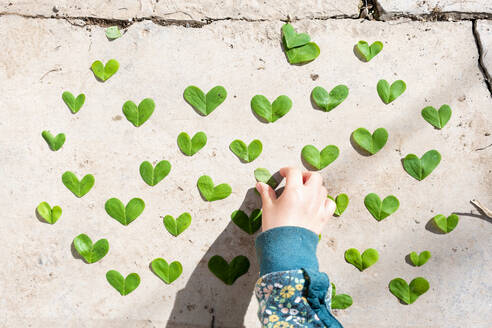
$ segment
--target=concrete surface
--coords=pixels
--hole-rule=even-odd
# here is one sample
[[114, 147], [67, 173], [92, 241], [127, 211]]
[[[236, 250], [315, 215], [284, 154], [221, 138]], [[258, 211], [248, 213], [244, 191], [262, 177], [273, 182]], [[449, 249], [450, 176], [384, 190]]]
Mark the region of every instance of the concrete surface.
[[488, 79], [489, 83], [492, 84], [492, 21], [484, 20], [479, 20], [476, 24], [476, 31], [478, 38], [478, 43], [482, 50], [482, 57], [481, 59], [484, 70], [484, 73]]
[[288, 14], [293, 18], [329, 17], [342, 16], [358, 17], [360, 0], [336, 0], [332, 1], [310, 0], [301, 1], [293, 0], [282, 1], [238, 0], [188, 0], [184, 1], [164, 0], [120, 0], [116, 1], [106, 0], [89, 0], [85, 1], [67, 0], [54, 1], [46, 0], [41, 0], [34, 2], [30, 0], [1, 0], [0, 5], [0, 12], [30, 15], [41, 15], [49, 17], [53, 15], [75, 17], [91, 17], [115, 19], [128, 19], [154, 16], [159, 18], [185, 20], [222, 19], [226, 18], [259, 20], [270, 19], [286, 19]]
[[492, 17], [492, 2], [488, 0], [375, 0], [381, 12], [381, 18], [388, 18], [395, 15], [411, 15], [415, 16], [422, 15], [430, 15], [449, 14], [460, 17], [471, 17], [470, 14], [479, 14], [483, 16]]
[[[491, 223], [468, 202], [475, 197], [492, 208], [491, 137], [491, 96], [478, 65], [478, 54], [471, 22], [381, 22], [346, 19], [305, 20], [294, 23], [300, 31], [307, 31], [321, 48], [320, 58], [304, 66], [289, 66], [280, 46], [280, 22], [219, 21], [200, 28], [157, 25], [147, 20], [133, 24], [122, 38], [109, 43], [100, 26], [77, 27], [59, 19], [37, 19], [8, 15], [0, 16], [1, 133], [0, 150], [2, 158], [0, 204], [6, 211], [0, 229], [5, 250], [0, 253], [0, 321], [2, 327], [212, 327], [259, 327], [256, 317], [257, 303], [251, 292], [258, 272], [252, 239], [230, 222], [230, 213], [239, 207], [249, 211], [261, 205], [250, 188], [254, 185], [253, 170], [263, 166], [273, 171], [285, 165], [303, 166], [299, 155], [304, 144], [339, 146], [341, 156], [321, 173], [331, 194], [348, 193], [351, 203], [344, 214], [328, 223], [318, 250], [321, 269], [328, 272], [339, 293], [349, 293], [355, 301], [351, 308], [335, 313], [346, 327], [392, 328], [399, 327], [465, 327], [488, 328], [492, 320]], [[218, 83], [228, 90], [227, 100], [208, 117], [199, 117], [182, 98], [183, 90], [192, 83], [207, 91]], [[209, 258], [217, 253], [229, 260], [240, 253], [249, 257], [251, 269], [232, 286], [225, 286], [205, 267]], [[286, 93], [294, 102], [291, 112], [273, 124], [261, 124], [251, 112], [250, 99], [260, 93], [271, 99]], [[376, 156], [363, 157], [350, 144], [351, 131], [362, 126], [372, 130], [384, 126], [389, 132], [388, 144]], [[422, 154], [432, 148], [442, 153], [442, 162], [429, 177], [419, 183], [404, 172], [400, 160], [408, 153]], [[102, 261], [88, 266], [71, 253], [72, 238], [84, 232], [94, 239], [108, 238], [111, 250]], [[428, 279], [432, 288], [410, 307], [400, 304], [388, 290], [388, 281], [399, 276], [409, 281], [419, 275]], [[126, 228], [104, 213], [104, 201], [116, 196], [126, 203], [131, 197], [142, 197], [147, 209]], [[309, 94], [317, 84], [329, 89], [342, 82], [351, 89], [348, 99], [329, 114], [313, 109]], [[382, 222], [376, 222], [362, 204], [366, 193], [395, 194], [401, 201], [400, 209]], [[124, 118], [121, 108], [126, 100], [138, 101], [151, 96], [156, 102], [156, 111], [142, 127], [136, 128]], [[234, 192], [228, 199], [211, 203], [204, 202], [196, 189], [196, 181], [201, 174], [208, 174], [218, 183], [229, 182]], [[105, 272], [110, 269], [141, 274], [142, 284], [131, 294], [122, 298], [106, 281]], [[172, 173], [153, 189], [144, 183], [137, 172], [141, 161], [170, 160]], [[342, 259], [345, 249], [375, 247], [380, 253], [380, 261], [362, 274]], [[156, 256], [183, 262], [183, 275], [171, 285], [165, 285], [147, 267]], [[248, 141], [258, 137], [264, 144], [263, 154], [251, 164], [242, 164], [227, 147], [236, 138]], [[93, 189], [79, 200], [60, 183], [63, 171], [73, 170], [79, 177], [92, 172], [97, 180]], [[175, 142], [180, 131], [192, 133], [202, 130], [208, 134], [208, 145], [191, 159], [181, 154]], [[409, 89], [391, 105], [384, 105], [376, 94], [376, 83], [380, 78], [405, 80]], [[435, 130], [420, 117], [420, 110], [427, 105], [438, 107], [446, 102], [453, 110], [453, 116], [444, 130]], [[189, 229], [175, 239], [163, 228], [162, 217], [167, 214], [176, 215], [188, 210], [194, 218]], [[352, 47], [360, 40], [383, 40], [385, 49], [368, 64], [357, 60]], [[97, 82], [89, 68], [93, 60], [118, 59], [121, 69], [105, 83]], [[438, 213], [446, 214], [460, 213], [460, 224], [450, 235], [436, 234], [428, 221]], [[34, 210], [41, 200], [62, 206], [63, 215], [53, 227], [37, 220]], [[86, 93], [86, 105], [74, 116], [60, 99], [63, 90]], [[68, 139], [60, 151], [52, 153], [40, 135], [43, 129], [65, 133]], [[424, 266], [416, 269], [405, 262], [407, 253], [429, 249], [433, 258]]]

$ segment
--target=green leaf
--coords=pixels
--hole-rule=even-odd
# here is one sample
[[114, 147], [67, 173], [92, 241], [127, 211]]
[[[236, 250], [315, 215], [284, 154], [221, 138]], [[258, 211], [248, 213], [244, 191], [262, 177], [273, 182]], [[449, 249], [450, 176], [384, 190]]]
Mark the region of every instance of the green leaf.
[[181, 275], [182, 271], [182, 266], [180, 262], [176, 261], [169, 264], [162, 258], [155, 258], [151, 263], [151, 267], [153, 272], [167, 284], [171, 284], [173, 282]]
[[313, 42], [310, 42], [305, 45], [287, 50], [286, 53], [287, 58], [290, 64], [298, 64], [310, 62], [318, 57], [320, 53], [320, 49], [317, 44]]
[[204, 116], [209, 115], [213, 111], [221, 104], [224, 102], [227, 96], [227, 93], [224, 87], [220, 86], [216, 86], [213, 88], [205, 95], [202, 90], [195, 86], [188, 86], [184, 92], [184, 97], [187, 102], [197, 111]]
[[396, 278], [390, 281], [389, 288], [392, 294], [394, 295], [402, 301], [407, 304], [411, 304], [415, 302], [417, 298], [426, 292], [430, 287], [429, 283], [426, 279], [421, 277], [417, 277], [411, 281], [409, 286], [403, 278]]
[[82, 197], [90, 191], [93, 186], [95, 182], [95, 178], [92, 174], [88, 174], [83, 177], [80, 182], [74, 173], [67, 170], [62, 176], [62, 182], [74, 195], [78, 197]]
[[168, 232], [172, 235], [176, 237], [186, 230], [190, 225], [192, 220], [191, 216], [188, 212], [184, 212], [176, 219], [174, 219], [174, 217], [170, 215], [166, 215], [163, 220], [163, 223]]
[[450, 216], [446, 217], [441, 214], [439, 214], [434, 217], [433, 216], [433, 220], [436, 225], [442, 232], [447, 233], [453, 231], [456, 227], [459, 221], [459, 217], [455, 214], [451, 214]]
[[94, 245], [91, 239], [85, 234], [80, 234], [74, 238], [73, 243], [76, 250], [85, 260], [89, 264], [97, 262], [103, 258], [108, 252], [109, 248], [109, 244], [106, 239], [102, 239], [98, 240]]
[[231, 186], [225, 183], [214, 186], [213, 180], [209, 176], [204, 175], [199, 178], [197, 182], [197, 186], [202, 196], [208, 201], [214, 201], [224, 199], [230, 195], [232, 191]]
[[102, 62], [98, 60], [97, 60], [92, 63], [91, 68], [95, 76], [100, 80], [104, 82], [117, 72], [119, 68], [119, 64], [116, 60], [112, 59], [110, 59], [104, 66]]
[[431, 254], [430, 252], [426, 250], [418, 254], [415, 252], [411, 252], [409, 256], [411, 261], [415, 267], [416, 266], [419, 267], [423, 265], [431, 258]]
[[251, 212], [249, 218], [242, 210], [238, 210], [234, 211], [231, 215], [231, 220], [239, 227], [246, 232], [251, 235], [255, 233], [261, 226], [262, 222], [262, 214], [261, 209], [256, 209]]
[[117, 270], [111, 270], [106, 273], [106, 278], [110, 285], [113, 287], [123, 296], [127, 295], [134, 291], [140, 284], [140, 276], [136, 273], [130, 273], [125, 279]]
[[378, 81], [377, 88], [377, 92], [381, 99], [385, 104], [389, 104], [401, 95], [406, 89], [406, 85], [404, 81], [398, 80], [392, 83], [390, 88], [389, 83], [383, 79]]
[[142, 162], [139, 169], [142, 179], [150, 186], [154, 186], [165, 178], [169, 173], [171, 169], [171, 165], [169, 161], [164, 160], [159, 162], [158, 162], [154, 168], [150, 162], [146, 161]]
[[441, 160], [441, 156], [439, 152], [435, 150], [430, 150], [425, 153], [420, 159], [414, 154], [409, 154], [404, 158], [403, 163], [404, 168], [407, 173], [416, 179], [420, 181], [427, 177], [433, 170], [437, 167]]
[[222, 256], [216, 255], [211, 257], [208, 263], [208, 267], [211, 272], [218, 278], [228, 285], [232, 285], [238, 278], [248, 272], [250, 265], [250, 263], [247, 257], [242, 255], [236, 256], [229, 264]]
[[266, 121], [272, 123], [282, 117], [289, 112], [292, 106], [292, 102], [290, 98], [284, 95], [282, 95], [276, 98], [272, 104], [266, 97], [262, 95], [255, 95], [251, 100], [251, 107], [254, 113]]
[[121, 37], [122, 35], [118, 27], [119, 26], [113, 26], [106, 28], [105, 31], [106, 36], [109, 40], [113, 40]]
[[351, 248], [345, 251], [345, 260], [349, 263], [353, 265], [362, 272], [363, 271], [371, 266], [377, 262], [379, 257], [377, 250], [370, 248], [365, 250], [361, 255], [358, 250], [354, 248]]
[[327, 197], [334, 201], [336, 205], [336, 209], [334, 213], [337, 216], [341, 216], [348, 206], [349, 202], [349, 198], [347, 194], [343, 193], [338, 195], [334, 199], [333, 197], [328, 195]]
[[329, 93], [323, 88], [319, 86], [315, 87], [312, 91], [311, 96], [315, 104], [320, 108], [327, 112], [331, 111], [333, 109], [343, 102], [347, 97], [349, 93], [349, 88], [345, 85], [338, 85], [332, 89]]
[[370, 193], [365, 197], [364, 202], [365, 205], [368, 210], [377, 221], [381, 221], [396, 211], [399, 207], [399, 200], [395, 196], [391, 195], [387, 196], [382, 202], [379, 196], [374, 193]]
[[188, 156], [192, 156], [205, 146], [207, 142], [207, 135], [203, 132], [197, 132], [190, 140], [190, 136], [185, 132], [181, 132], [178, 136], [177, 140], [178, 146], [183, 153]]
[[238, 158], [247, 163], [251, 162], [257, 158], [261, 154], [262, 150], [262, 144], [260, 140], [257, 139], [253, 140], [248, 146], [242, 141], [237, 139], [230, 143], [230, 149]]
[[254, 170], [254, 175], [257, 182], [262, 182], [268, 184], [271, 188], [275, 190], [279, 184], [280, 182], [275, 179], [273, 175], [271, 175], [269, 171], [265, 168], [258, 168]]
[[56, 135], [56, 137], [55, 137], [47, 130], [42, 131], [42, 136], [49, 146], [49, 147], [52, 151], [56, 151], [60, 149], [63, 145], [66, 139], [65, 134], [61, 133]]
[[433, 106], [428, 106], [422, 109], [421, 114], [424, 119], [433, 126], [438, 129], [442, 129], [447, 123], [450, 120], [452, 113], [450, 106], [445, 104], [441, 106], [438, 111]]
[[360, 57], [361, 57], [367, 62], [368, 62], [378, 54], [383, 48], [383, 43], [379, 41], [375, 41], [370, 47], [366, 41], [359, 41], [356, 46], [355, 48]]
[[335, 285], [331, 282], [332, 287], [331, 308], [332, 309], [345, 309], [349, 307], [353, 304], [353, 301], [351, 296], [346, 294], [336, 294], [336, 289]]
[[155, 108], [155, 104], [153, 100], [149, 98], [144, 98], [138, 106], [131, 100], [125, 102], [123, 106], [123, 112], [128, 121], [130, 121], [134, 126], [139, 127], [149, 119], [153, 112]]
[[360, 147], [369, 153], [373, 155], [383, 148], [387, 141], [388, 137], [388, 133], [386, 129], [380, 128], [376, 129], [372, 135], [367, 129], [363, 128], [359, 128], [352, 132], [353, 139]]
[[139, 198], [134, 198], [129, 201], [125, 207], [123, 203], [117, 198], [112, 198], [107, 200], [105, 204], [105, 209], [108, 215], [115, 219], [122, 224], [126, 226], [135, 220], [143, 211], [145, 207], [145, 204], [143, 200]]
[[54, 206], [52, 209], [50, 206], [47, 202], [41, 202], [37, 207], [37, 211], [38, 215], [44, 219], [47, 223], [52, 224], [56, 223], [56, 222], [60, 217], [62, 213], [62, 209], [58, 206]]
[[311, 145], [307, 145], [302, 148], [301, 154], [302, 158], [313, 167], [319, 170], [323, 169], [337, 159], [339, 155], [339, 150], [337, 146], [333, 145], [328, 145], [320, 152], [315, 146]]
[[62, 93], [62, 98], [65, 103], [69, 108], [73, 114], [77, 113], [81, 108], [83, 105], [85, 101], [85, 94], [80, 94], [75, 98], [73, 94], [68, 91], [66, 91]]
[[302, 46], [308, 43], [311, 39], [309, 35], [304, 33], [296, 33], [294, 27], [290, 24], [287, 23], [282, 26], [282, 34], [285, 44], [288, 49], [296, 47]]

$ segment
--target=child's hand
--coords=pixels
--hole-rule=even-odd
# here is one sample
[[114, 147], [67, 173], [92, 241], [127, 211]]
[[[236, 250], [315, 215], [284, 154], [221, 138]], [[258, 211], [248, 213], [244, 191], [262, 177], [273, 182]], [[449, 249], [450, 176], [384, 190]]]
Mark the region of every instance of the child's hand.
[[336, 208], [335, 204], [331, 199], [327, 198], [327, 190], [323, 185], [323, 181], [320, 173], [310, 172], [303, 172], [296, 168], [286, 167], [279, 170], [280, 175], [286, 178], [286, 183], [285, 188], [280, 197], [277, 199], [275, 192], [270, 186], [264, 183], [258, 182], [256, 187], [262, 198], [262, 231], [283, 226], [296, 226], [305, 228], [310, 230], [317, 234], [321, 232], [328, 219], [332, 216]]

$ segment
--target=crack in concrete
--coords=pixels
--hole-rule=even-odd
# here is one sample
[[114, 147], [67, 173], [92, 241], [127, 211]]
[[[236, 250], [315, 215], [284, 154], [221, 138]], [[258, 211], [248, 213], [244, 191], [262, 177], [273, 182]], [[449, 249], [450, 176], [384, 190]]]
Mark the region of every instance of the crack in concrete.
[[[175, 19], [169, 19], [158, 16], [152, 16], [136, 17], [129, 19], [123, 19], [105, 18], [90, 16], [64, 16], [56, 14], [52, 15], [34, 15], [18, 13], [4, 12], [0, 12], [0, 16], [17, 16], [32, 19], [53, 19], [64, 20], [74, 26], [81, 27], [91, 26], [90, 25], [103, 27], [116, 26], [123, 28], [127, 28], [137, 22], [146, 21], [151, 21], [158, 25], [165, 26], [182, 26], [188, 28], [199, 28], [220, 21], [236, 21], [255, 22], [276, 21], [272, 19], [261, 18], [255, 19], [243, 17], [238, 18], [228, 17], [222, 17], [218, 18], [206, 17], [202, 20], [186, 19], [179, 20]], [[380, 21], [388, 21], [406, 18], [415, 21], [455, 21], [483, 19], [492, 20], [492, 13], [486, 13], [445, 12], [434, 12], [427, 14], [420, 14], [396, 13], [386, 14], [376, 0], [361, 0], [359, 15], [351, 15], [345, 14], [322, 16], [291, 17], [288, 14], [285, 18], [275, 19], [284, 22], [293, 22], [301, 20], [315, 20], [348, 19], [355, 20], [364, 19]]]
[[480, 37], [480, 35], [477, 30], [477, 21], [473, 19], [472, 24], [472, 33], [474, 37], [475, 43], [476, 43], [479, 56], [478, 57], [478, 65], [481, 72], [484, 78], [484, 81], [491, 96], [492, 98], [492, 79], [490, 73], [485, 65], [483, 61], [483, 52], [484, 52], [482, 43]]
[[471, 12], [449, 11], [441, 11], [439, 7], [434, 8], [430, 13], [417, 14], [413, 14], [402, 12], [386, 12], [377, 0], [368, 1], [371, 5], [375, 7], [376, 19], [381, 21], [396, 20], [402, 18], [406, 18], [415, 21], [457, 21], [483, 19], [488, 20], [492, 20], [492, 13], [482, 12]]
[[459, 12], [453, 11], [443, 12], [435, 11], [427, 14], [420, 14], [398, 13], [396, 12], [389, 14], [383, 12], [383, 14], [379, 16], [378, 20], [384, 21], [397, 20], [401, 18], [405, 18], [409, 19], [413, 21], [427, 21], [431, 22], [436, 21], [451, 21], [449, 22], [467, 21], [479, 19], [488, 20], [492, 20], [492, 13], [480, 12]]

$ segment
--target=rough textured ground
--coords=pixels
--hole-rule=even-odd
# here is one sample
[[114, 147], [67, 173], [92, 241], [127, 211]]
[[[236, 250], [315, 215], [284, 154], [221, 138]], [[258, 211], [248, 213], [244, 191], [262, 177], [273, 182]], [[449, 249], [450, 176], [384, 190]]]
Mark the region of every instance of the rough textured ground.
[[[492, 37], [489, 21], [422, 22], [403, 19], [383, 22], [352, 19], [305, 19], [293, 23], [299, 31], [307, 31], [323, 50], [318, 59], [304, 66], [289, 66], [281, 49], [279, 32], [284, 14], [334, 16], [336, 11], [330, 7], [313, 11], [310, 7], [287, 2], [286, 7], [278, 6], [279, 16], [263, 17], [265, 21], [226, 20], [206, 23], [203, 27], [163, 26], [146, 19], [129, 26], [122, 38], [109, 43], [102, 27], [82, 19], [79, 27], [72, 20], [21, 17], [17, 14], [49, 16], [50, 2], [35, 8], [27, 1], [11, 4], [15, 9], [0, 17], [0, 76], [2, 113], [0, 151], [2, 156], [0, 206], [7, 210], [0, 227], [6, 251], [0, 254], [0, 323], [6, 327], [258, 327], [256, 316], [257, 302], [251, 295], [258, 271], [251, 238], [230, 222], [230, 213], [239, 207], [249, 211], [261, 205], [251, 188], [254, 184], [253, 169], [262, 166], [273, 171], [284, 165], [303, 166], [299, 152], [306, 143], [321, 147], [335, 143], [341, 150], [340, 158], [321, 172], [331, 194], [346, 193], [351, 197], [347, 211], [326, 226], [318, 251], [321, 269], [329, 273], [339, 292], [352, 295], [355, 305], [336, 314], [345, 327], [433, 327], [490, 327], [492, 298], [490, 222], [468, 202], [475, 198], [492, 208], [491, 92], [484, 75], [492, 70], [490, 56]], [[228, 99], [208, 117], [198, 116], [182, 98], [183, 90], [192, 83], [206, 90], [220, 83], [228, 89]], [[232, 286], [225, 286], [205, 267], [209, 258], [217, 253], [229, 260], [240, 253], [249, 257], [251, 269]], [[263, 124], [254, 117], [248, 102], [257, 93], [272, 99], [283, 93], [293, 100], [293, 109], [275, 124]], [[443, 158], [437, 170], [419, 183], [404, 172], [400, 161], [408, 152], [420, 155], [430, 149], [439, 149]], [[429, 280], [432, 288], [411, 306], [402, 305], [389, 293], [388, 282], [397, 276], [409, 280], [421, 275]], [[372, 130], [385, 126], [390, 140], [381, 152], [371, 158], [360, 155], [350, 143], [351, 132], [361, 126]], [[126, 202], [133, 197], [142, 197], [147, 205], [141, 217], [125, 228], [104, 212], [104, 201], [115, 196]], [[83, 232], [95, 239], [108, 238], [111, 250], [102, 261], [88, 266], [71, 249], [72, 238]], [[312, 88], [319, 85], [329, 89], [342, 82], [350, 88], [348, 100], [328, 114], [313, 108], [309, 98]], [[376, 222], [362, 205], [365, 194], [396, 195], [402, 204], [398, 212], [381, 222]], [[230, 182], [234, 193], [225, 200], [212, 203], [202, 201], [195, 184], [201, 174], [209, 174], [216, 182]], [[153, 116], [139, 129], [130, 124], [121, 112], [125, 100], [138, 101], [151, 96], [157, 104]], [[154, 188], [145, 185], [137, 171], [143, 160], [168, 159], [173, 165], [170, 175]], [[111, 269], [139, 273], [143, 281], [137, 290], [123, 298], [106, 282], [105, 273]], [[165, 285], [147, 267], [156, 256], [183, 262], [184, 273], [173, 285]], [[342, 259], [345, 249], [375, 247], [380, 253], [380, 261], [362, 274]], [[68, 169], [80, 176], [91, 172], [97, 180], [93, 190], [79, 200], [61, 184], [61, 174]], [[264, 144], [263, 154], [251, 164], [240, 163], [227, 147], [236, 138], [248, 141], [258, 137]], [[202, 130], [209, 135], [208, 145], [191, 159], [181, 154], [175, 142], [180, 131], [191, 133]], [[421, 118], [419, 110], [428, 105], [438, 107], [447, 102], [454, 112], [445, 129], [437, 131]], [[376, 94], [376, 83], [380, 79], [407, 81], [407, 91], [391, 105], [384, 105]], [[194, 218], [191, 227], [176, 239], [163, 228], [162, 216], [188, 210]], [[369, 63], [360, 62], [353, 53], [353, 45], [359, 40], [383, 40], [385, 49]], [[95, 59], [118, 59], [121, 70], [105, 83], [97, 82], [89, 68]], [[435, 214], [459, 213], [462, 221], [450, 235], [437, 234], [429, 221]], [[53, 226], [38, 221], [34, 208], [43, 200], [63, 208], [62, 218]], [[63, 90], [86, 93], [86, 103], [77, 115], [72, 115], [60, 98]], [[60, 151], [51, 153], [40, 134], [44, 129], [67, 134], [67, 141]], [[431, 250], [433, 258], [424, 266], [416, 269], [404, 261], [409, 251]], [[81, 8], [77, 13], [69, 2], [56, 4], [65, 14], [85, 17], [103, 12]], [[216, 12], [190, 11], [192, 18], [233, 16], [221, 6]], [[137, 15], [119, 16], [108, 10], [108, 17], [128, 18]], [[353, 15], [349, 5], [343, 13]], [[189, 4], [183, 10], [200, 6]]]
[[418, 0], [414, 1], [404, 0], [377, 0], [373, 2], [378, 4], [382, 17], [389, 17], [397, 15], [413, 15], [418, 17], [418, 15], [454, 15], [460, 17], [475, 17], [479, 16], [490, 17], [492, 16], [492, 3], [487, 0]]
[[221, 19], [227, 18], [256, 20], [261, 19], [285, 19], [289, 14], [294, 17], [305, 18], [319, 16], [331, 17], [336, 16], [346, 16], [357, 17], [359, 13], [359, 0], [345, 0], [325, 1], [313, 0], [301, 1], [291, 0], [283, 1], [233, 0], [219, 0], [184, 1], [164, 0], [159, 1], [151, 0], [140, 0], [136, 1], [128, 0], [118, 1], [104, 0], [90, 0], [86, 1], [64, 0], [55, 2], [47, 0], [40, 0], [34, 6], [32, 1], [4, 1], [0, 8], [5, 12], [48, 16], [53, 15], [75, 17], [73, 16], [118, 19], [128, 19], [153, 16], [167, 19], [190, 20]]

